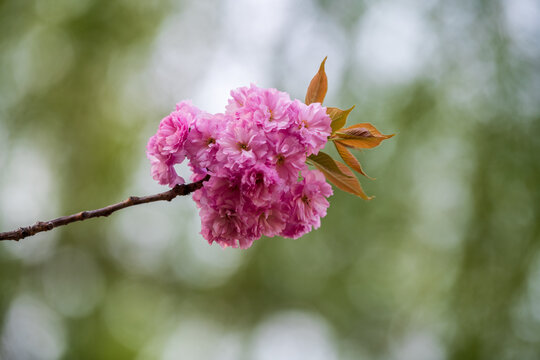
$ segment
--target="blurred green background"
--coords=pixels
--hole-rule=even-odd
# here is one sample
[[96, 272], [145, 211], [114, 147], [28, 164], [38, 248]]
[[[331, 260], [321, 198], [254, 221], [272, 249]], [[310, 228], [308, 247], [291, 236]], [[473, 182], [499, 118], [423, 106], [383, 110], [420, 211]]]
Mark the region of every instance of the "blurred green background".
[[208, 246], [199, 234], [200, 226], [195, 206], [189, 197], [124, 210], [106, 219], [89, 220], [23, 240], [0, 243], [0, 359], [18, 359], [400, 359], [421, 360], [462, 359], [540, 359], [540, 3], [534, 0], [450, 1], [267, 0], [185, 1], [159, 0], [0, 0], [0, 227], [2, 231], [86, 209], [101, 207], [133, 195], [144, 195], [166, 190], [152, 180], [144, 144], [176, 102], [188, 98], [206, 111], [222, 112], [230, 89], [250, 84], [281, 89], [301, 99], [321, 60], [328, 54], [329, 91], [325, 104], [345, 108], [357, 104], [348, 123], [371, 122], [383, 132], [398, 134], [378, 148], [357, 154], [367, 173], [378, 180], [360, 179], [367, 192], [377, 197], [368, 203], [336, 190], [321, 228], [298, 240], [261, 239], [246, 251]]

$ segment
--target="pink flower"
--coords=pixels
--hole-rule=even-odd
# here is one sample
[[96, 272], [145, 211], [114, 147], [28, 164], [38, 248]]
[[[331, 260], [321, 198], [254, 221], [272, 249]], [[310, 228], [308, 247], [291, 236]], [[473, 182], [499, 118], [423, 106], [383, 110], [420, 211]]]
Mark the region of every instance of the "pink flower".
[[267, 89], [259, 88], [253, 84], [249, 88], [245, 87], [231, 91], [231, 98], [227, 107], [227, 114], [234, 116], [237, 119], [246, 120], [261, 127], [266, 131], [271, 131], [275, 129], [287, 129], [292, 123], [289, 117], [289, 108], [291, 101], [288, 94], [274, 89]]
[[174, 154], [167, 154], [163, 155], [158, 146], [159, 144], [159, 139], [156, 134], [149, 139], [147, 146], [147, 156], [151, 163], [151, 171], [153, 178], [163, 185], [169, 185], [172, 187], [178, 184], [183, 184], [184, 180], [182, 177], [178, 176], [174, 168], [175, 160]]
[[[231, 98], [228, 100], [228, 104], [226, 107], [226, 113], [230, 115], [235, 116], [238, 111], [244, 108], [246, 104], [247, 98], [249, 96], [250, 88], [246, 87], [241, 87], [230, 91]], [[254, 86], [252, 83], [252, 87]]]
[[296, 213], [299, 219], [312, 225], [317, 229], [320, 225], [320, 218], [326, 216], [326, 211], [329, 205], [327, 198], [333, 194], [332, 188], [326, 181], [323, 173], [317, 170], [308, 170], [301, 173], [304, 178], [302, 182], [298, 183], [292, 191], [294, 195], [296, 208]]
[[218, 140], [220, 147], [216, 155], [217, 160], [221, 166], [233, 171], [238, 171], [252, 166], [258, 161], [265, 158], [268, 150], [264, 133], [259, 130], [246, 121], [238, 121], [236, 122], [229, 122], [227, 129]]
[[185, 154], [183, 150], [183, 146], [188, 134], [189, 129], [188, 120], [175, 110], [161, 121], [156, 137], [156, 150], [163, 156], [173, 156], [179, 162], [183, 161]]
[[311, 231], [311, 226], [308, 225], [303, 223], [299, 223], [289, 222], [280, 234], [280, 235], [284, 237], [293, 239], [297, 239], [309, 232]]
[[184, 184], [184, 179], [177, 175], [173, 165], [171, 165], [172, 162], [168, 161], [168, 157], [162, 158], [159, 154], [149, 155], [155, 152], [151, 149], [155, 144], [155, 139], [156, 138], [152, 137], [149, 142], [148, 147], [148, 157], [151, 162], [151, 169], [152, 177], [156, 180], [163, 185], [170, 185], [172, 187], [178, 184]]
[[289, 116], [289, 107], [291, 103], [291, 99], [287, 93], [281, 92], [275, 89], [264, 89], [259, 105], [260, 110], [264, 115], [257, 119], [258, 123], [267, 131], [275, 129], [285, 129], [289, 127], [291, 123]]
[[211, 244], [215, 242], [221, 246], [246, 248], [263, 235], [296, 238], [320, 226], [320, 218], [325, 216], [332, 190], [319, 171], [307, 169], [306, 159], [309, 154], [316, 153], [324, 146], [330, 133], [330, 120], [326, 113], [326, 109], [319, 104], [306, 105], [297, 100], [292, 102], [289, 95], [274, 89], [263, 89], [252, 85], [231, 91], [231, 98], [224, 114], [209, 114], [201, 111], [187, 101], [177, 103], [176, 110], [162, 120], [156, 134], [150, 138], [147, 147], [147, 155], [151, 162], [153, 177], [162, 184], [172, 186], [184, 183], [184, 179], [177, 174], [174, 167], [187, 157], [192, 171], [191, 181], [198, 181], [210, 174], [210, 180], [204, 183], [203, 187], [193, 193], [193, 199], [199, 209], [202, 227], [201, 234]]
[[177, 184], [184, 184], [184, 179], [177, 174], [173, 166], [180, 163], [184, 160], [186, 153], [184, 148], [184, 144], [188, 136], [190, 124], [193, 122], [194, 118], [200, 111], [188, 102], [182, 102], [177, 105], [177, 110], [173, 112], [161, 120], [157, 133], [151, 137], [147, 145], [147, 156], [151, 162], [153, 178], [161, 184], [173, 187]]
[[208, 207], [201, 208], [200, 214], [202, 227], [201, 235], [211, 244], [215, 242], [224, 248], [227, 247], [238, 247], [239, 245], [238, 240], [243, 238], [242, 231], [244, 225], [243, 220], [234, 207], [224, 207], [216, 210]]
[[326, 216], [326, 211], [329, 205], [327, 198], [332, 195], [332, 188], [325, 180], [324, 176], [319, 170], [307, 170], [302, 172], [303, 180], [292, 187], [291, 192], [292, 199], [288, 199], [288, 203], [291, 204], [290, 212], [291, 220], [282, 234], [287, 237], [297, 238], [310, 231], [312, 226], [316, 229], [320, 226], [320, 218]]
[[195, 166], [190, 162], [189, 161], [188, 165], [192, 172], [193, 172], [191, 176], [190, 175], [190, 179], [192, 182], [196, 182], [203, 179], [208, 175], [208, 171], [204, 168], [201, 168], [197, 166]]
[[190, 100], [185, 100], [176, 104], [176, 111], [183, 114], [186, 119], [187, 119], [189, 124], [191, 124], [194, 118], [201, 113], [201, 110], [194, 106]]
[[331, 120], [326, 112], [326, 108], [319, 103], [314, 103], [307, 105], [296, 99], [290, 109], [295, 114], [290, 116], [294, 118], [299, 131], [304, 146], [305, 144], [307, 151], [307, 155], [316, 154], [324, 147], [331, 132]]
[[275, 167], [280, 177], [294, 183], [298, 178], [300, 171], [307, 169], [306, 163], [306, 151], [305, 147], [301, 145], [297, 138], [286, 133], [279, 132], [274, 138], [270, 140], [273, 145], [273, 152], [270, 158], [271, 162]]
[[219, 147], [218, 140], [225, 128], [227, 120], [224, 115], [219, 114], [213, 115], [205, 113], [195, 118], [192, 124], [190, 133], [186, 142], [185, 147], [188, 156], [193, 166], [202, 169], [210, 168], [215, 162], [215, 155]]
[[243, 172], [240, 187], [241, 192], [257, 207], [265, 207], [271, 205], [275, 198], [280, 196], [281, 184], [280, 179], [275, 169], [259, 163], [256, 163], [255, 165]]
[[264, 235], [270, 237], [280, 235], [285, 228], [286, 224], [286, 214], [283, 210], [283, 205], [279, 202], [274, 202], [271, 207], [261, 211], [258, 217], [258, 221], [257, 226], [259, 231]]
[[232, 179], [216, 177], [212, 177], [203, 188], [197, 191], [194, 199], [200, 208], [200, 213], [202, 229], [201, 233], [206, 240], [211, 244], [216, 241], [221, 247], [237, 247], [246, 248], [250, 246], [254, 240], [258, 238], [262, 235], [258, 230], [256, 226], [256, 218], [250, 213], [244, 211], [244, 206], [248, 200], [240, 191], [239, 184]]

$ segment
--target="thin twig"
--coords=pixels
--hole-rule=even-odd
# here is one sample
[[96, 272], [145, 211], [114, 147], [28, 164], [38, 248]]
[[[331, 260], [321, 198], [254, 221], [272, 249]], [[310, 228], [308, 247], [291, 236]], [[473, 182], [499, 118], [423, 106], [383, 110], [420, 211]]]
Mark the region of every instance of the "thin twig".
[[17, 241], [26, 237], [34, 235], [40, 232], [52, 230], [54, 228], [78, 221], [83, 221], [88, 219], [102, 216], [106, 217], [117, 211], [131, 206], [158, 201], [170, 201], [176, 197], [190, 194], [203, 186], [203, 182], [208, 180], [211, 176], [207, 175], [204, 179], [190, 184], [177, 185], [170, 190], [158, 194], [141, 197], [132, 196], [121, 202], [104, 207], [99, 209], [87, 211], [83, 211], [72, 215], [60, 217], [49, 221], [38, 221], [33, 225], [26, 227], [22, 227], [16, 230], [0, 233], [0, 240], [13, 240]]

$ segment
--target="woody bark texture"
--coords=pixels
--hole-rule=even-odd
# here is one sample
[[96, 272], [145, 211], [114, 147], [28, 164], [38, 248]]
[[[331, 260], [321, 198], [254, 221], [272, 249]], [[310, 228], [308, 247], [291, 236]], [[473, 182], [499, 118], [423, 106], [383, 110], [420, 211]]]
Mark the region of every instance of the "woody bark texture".
[[84, 211], [74, 214], [57, 218], [49, 221], [39, 221], [30, 226], [20, 228], [16, 230], [0, 233], [0, 240], [13, 240], [17, 241], [26, 237], [34, 235], [40, 232], [48, 231], [60, 226], [66, 225], [74, 222], [87, 220], [87, 219], [99, 217], [106, 217], [119, 210], [136, 205], [159, 201], [170, 201], [178, 196], [185, 196], [199, 189], [203, 186], [203, 182], [209, 180], [210, 176], [208, 175], [203, 179], [193, 183], [174, 186], [171, 190], [156, 194], [142, 197], [132, 196], [121, 202], [104, 207], [96, 210]]

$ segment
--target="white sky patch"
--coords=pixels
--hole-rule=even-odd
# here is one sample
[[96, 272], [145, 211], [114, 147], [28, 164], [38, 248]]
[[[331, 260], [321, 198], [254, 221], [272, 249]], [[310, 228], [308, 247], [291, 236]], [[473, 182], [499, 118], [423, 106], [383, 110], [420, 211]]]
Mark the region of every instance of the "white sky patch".
[[98, 265], [90, 254], [79, 249], [73, 248], [63, 248], [56, 252], [53, 258], [45, 264], [44, 268], [41, 274], [44, 293], [47, 300], [58, 312], [66, 316], [75, 317], [81, 317], [90, 313], [103, 297], [105, 285], [103, 275]]
[[[0, 169], [4, 169], [7, 167], [8, 159], [8, 152], [11, 145], [8, 132], [3, 123], [7, 117], [0, 101]], [[0, 183], [2, 183], [4, 175], [0, 177]]]
[[403, 338], [401, 342], [394, 347], [393, 353], [390, 359], [401, 360], [443, 360], [446, 358], [444, 348], [444, 346], [438, 338], [428, 332], [419, 331], [417, 332], [410, 332]]
[[[279, 39], [280, 32], [283, 28], [291, 4], [286, 0], [227, 0], [225, 3], [223, 16], [227, 19], [224, 37], [231, 39], [234, 49], [238, 50], [246, 54], [250, 52], [252, 56], [262, 60], [272, 49], [276, 44]], [[252, 54], [252, 49], [256, 52]]]
[[160, 357], [156, 357], [165, 360], [188, 359], [209, 360], [233, 360], [242, 358], [242, 336], [229, 328], [223, 329], [221, 326], [203, 318], [190, 318], [182, 317], [182, 322], [170, 335], [165, 338], [163, 349]]
[[433, 43], [429, 35], [429, 31], [420, 11], [423, 9], [415, 8], [413, 2], [404, 3], [400, 2], [381, 2], [371, 7], [361, 22], [358, 30], [357, 57], [365, 70], [365, 75], [378, 82], [385, 82], [392, 83], [409, 81], [419, 74], [429, 58]]
[[[109, 237], [107, 245], [109, 251], [115, 259], [119, 263], [129, 272], [154, 273], [163, 270], [163, 258], [172, 241], [178, 240], [179, 236], [175, 236], [173, 226], [179, 222], [171, 217], [172, 210], [169, 203], [162, 203], [148, 204], [137, 206], [130, 210], [117, 214], [112, 227], [116, 236]], [[166, 187], [162, 191], [167, 191]]]
[[[191, 199], [176, 198], [173, 202], [160, 202], [135, 206], [129, 210], [120, 212], [113, 218], [112, 230], [118, 235], [110, 237], [107, 246], [110, 254], [130, 272], [154, 273], [164, 269], [163, 258], [174, 242], [180, 240], [180, 233], [175, 229], [179, 224], [178, 218], [182, 218], [174, 204], [181, 203], [182, 209]], [[130, 194], [154, 194], [169, 190], [167, 186], [160, 185], [151, 177], [150, 162], [145, 158], [141, 158], [139, 167], [132, 178], [133, 182], [125, 191]]]
[[223, 249], [217, 244], [210, 245], [200, 234], [201, 227], [199, 215], [194, 203], [192, 203], [189, 207], [193, 212], [188, 221], [184, 221], [183, 229], [178, 229], [182, 235], [182, 241], [175, 242], [174, 246], [168, 254], [168, 259], [176, 277], [194, 287], [201, 288], [208, 288], [218, 286], [224, 283], [239, 270], [250, 254], [246, 250], [229, 248]]
[[227, 19], [220, 34], [219, 47], [215, 52], [211, 62], [204, 73], [199, 90], [194, 96], [195, 103], [200, 105], [204, 110], [213, 113], [219, 113], [224, 112], [230, 90], [244, 86], [248, 86], [253, 83], [260, 87], [270, 87], [271, 71], [273, 64], [275, 51], [281, 36], [288, 10], [288, 2], [281, 0], [276, 1], [268, 0], [259, 1], [239, 0], [241, 1], [224, 1], [223, 18]]
[[505, 16], [511, 36], [513, 37], [521, 51], [530, 55], [538, 55], [540, 51], [540, 3], [536, 0], [507, 0], [503, 2], [505, 12]]
[[251, 353], [248, 358], [256, 360], [270, 360], [277, 359], [300, 360], [308, 359], [313, 360], [333, 360], [338, 358], [330, 326], [324, 319], [317, 315], [305, 312], [293, 311], [288, 311], [275, 314], [265, 319], [254, 331], [253, 336]]
[[161, 26], [153, 46], [150, 50], [151, 57], [148, 63], [147, 70], [131, 82], [133, 86], [138, 86], [146, 89], [146, 101], [151, 104], [155, 104], [160, 108], [173, 110], [176, 103], [184, 99], [191, 99], [200, 86], [201, 78], [206, 72], [207, 65], [212, 58], [215, 51], [216, 41], [216, 24], [219, 8], [212, 3], [199, 1], [185, 3], [174, 13], [165, 19]]
[[230, 91], [239, 87], [248, 86], [253, 83], [261, 87], [261, 83], [267, 81], [268, 75], [256, 62], [252, 63], [244, 62], [240, 59], [231, 56], [227, 44], [223, 44], [216, 52], [215, 56], [205, 72], [205, 76], [201, 80], [200, 86], [194, 94], [193, 99], [194, 105], [207, 112], [212, 113], [224, 113], [230, 95]]
[[[160, 108], [173, 109], [176, 102], [185, 99], [192, 99], [195, 105], [205, 111], [212, 113], [224, 112], [231, 89], [252, 84], [262, 87], [276, 87], [269, 82], [275, 78], [275, 72], [283, 72], [286, 89], [279, 89], [291, 92], [293, 98], [303, 96], [310, 80], [324, 56], [331, 55], [332, 67], [327, 71], [332, 78], [331, 87], [338, 86], [342, 62], [338, 55], [346, 45], [344, 32], [337, 26], [325, 20], [306, 16], [306, 12], [316, 13], [309, 2], [293, 4], [284, 0], [273, 1], [269, 0], [256, 1], [243, 0], [239, 1], [226, 1], [215, 7], [192, 2], [165, 20], [157, 37], [147, 71], [136, 80], [131, 81], [128, 89], [147, 88], [148, 98]], [[306, 64], [314, 65], [307, 72]]]
[[[189, 4], [165, 20], [157, 37], [147, 71], [140, 80], [148, 89], [149, 98], [160, 107], [174, 109], [174, 104], [184, 99], [192, 99], [195, 105], [207, 112], [216, 113], [224, 112], [230, 90], [242, 86], [248, 86], [252, 81], [260, 86], [270, 78], [268, 70], [272, 63], [272, 54], [279, 39], [279, 30], [283, 28], [281, 19], [285, 18], [287, 8], [285, 0], [273, 1], [266, 0], [257, 2], [245, 1], [233, 1], [225, 2], [218, 6], [197, 2]], [[226, 23], [221, 22], [226, 17]]]
[[49, 360], [60, 359], [65, 349], [66, 343], [65, 339], [66, 337], [65, 330], [59, 317], [39, 300], [28, 295], [19, 295], [12, 303], [7, 313], [1, 338], [0, 347], [0, 358], [15, 360], [20, 359]]
[[[33, 224], [39, 219], [46, 220], [58, 215], [58, 206], [56, 192], [57, 190], [53, 183], [53, 177], [46, 157], [42, 154], [40, 149], [26, 141], [20, 140], [9, 151], [9, 159], [2, 166], [2, 173], [0, 177], [0, 222], [3, 229], [10, 230]], [[21, 241], [15, 246], [11, 244], [2, 244], [10, 254], [28, 263], [36, 263], [49, 257], [54, 249], [56, 236], [54, 232], [45, 232], [37, 235], [35, 241]]]
[[[179, 280], [200, 288], [207, 288], [221, 285], [239, 270], [246, 258], [247, 254], [237, 249], [223, 249], [216, 244], [210, 246], [200, 233], [201, 228], [198, 210], [191, 196], [176, 197], [172, 202], [158, 202], [134, 207], [127, 211], [118, 213], [113, 220], [113, 228], [117, 236], [112, 236], [107, 244], [108, 251], [127, 271], [155, 274], [165, 271]], [[170, 188], [158, 184], [150, 175], [150, 165], [148, 159], [142, 159], [138, 170], [133, 178], [134, 182], [127, 191], [134, 194], [153, 194], [166, 191]], [[190, 172], [186, 161], [176, 167], [188, 183]]]
[[334, 23], [328, 18], [321, 15], [311, 1], [302, 0], [295, 3], [296, 7], [291, 8], [286, 25], [286, 39], [284, 45], [283, 53], [279, 67], [283, 68], [283, 90], [289, 92], [292, 98], [297, 98], [303, 101], [309, 83], [317, 71], [322, 60], [327, 56], [326, 71], [328, 78], [328, 91], [325, 104], [332, 104], [333, 97], [341, 86], [343, 72], [346, 59], [350, 46], [344, 29]]

